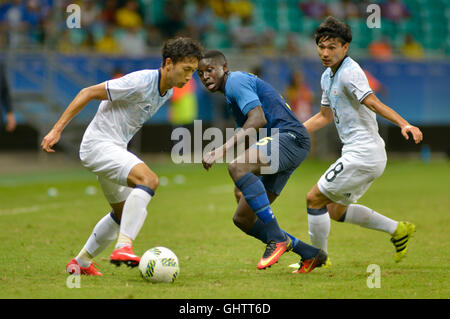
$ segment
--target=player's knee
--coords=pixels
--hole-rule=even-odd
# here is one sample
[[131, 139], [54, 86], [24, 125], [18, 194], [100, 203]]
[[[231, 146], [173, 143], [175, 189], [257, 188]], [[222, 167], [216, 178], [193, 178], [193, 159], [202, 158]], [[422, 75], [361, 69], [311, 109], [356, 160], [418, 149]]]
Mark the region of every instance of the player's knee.
[[149, 187], [155, 191], [158, 188], [159, 184], [159, 180], [158, 176], [154, 173], [153, 172], [149, 172], [145, 174], [143, 174], [137, 178], [136, 185], [143, 185]]
[[317, 196], [313, 190], [311, 190], [307, 193], [306, 198], [307, 207], [311, 207], [316, 205], [318, 197]]
[[240, 177], [244, 176], [247, 172], [245, 165], [241, 164], [243, 163], [238, 163], [234, 162], [228, 165], [228, 171], [230, 175], [234, 181], [238, 180]]

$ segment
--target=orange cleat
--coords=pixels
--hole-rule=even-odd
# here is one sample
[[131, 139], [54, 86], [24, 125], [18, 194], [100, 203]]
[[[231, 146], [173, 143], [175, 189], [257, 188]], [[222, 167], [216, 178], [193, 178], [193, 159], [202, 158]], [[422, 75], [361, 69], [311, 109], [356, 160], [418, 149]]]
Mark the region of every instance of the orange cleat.
[[328, 257], [326, 252], [320, 249], [316, 256], [313, 258], [305, 260], [301, 260], [299, 269], [293, 272], [294, 273], [307, 273], [311, 272], [314, 268], [319, 267], [320, 267], [326, 264], [327, 260]]
[[96, 266], [99, 266], [93, 262], [91, 263], [89, 267], [81, 267], [78, 263], [75, 257], [66, 265], [66, 271], [71, 274], [74, 275], [83, 275], [98, 276], [102, 276], [103, 274], [96, 269]]
[[258, 269], [264, 269], [276, 263], [281, 256], [287, 251], [291, 250], [292, 248], [292, 244], [291, 240], [288, 236], [286, 242], [281, 242], [275, 243], [277, 242], [272, 241], [267, 244], [266, 249], [263, 256], [260, 260], [257, 266]]
[[132, 246], [128, 245], [114, 250], [110, 257], [110, 262], [114, 265], [119, 266], [123, 263], [130, 267], [134, 267], [138, 266], [140, 261], [140, 257], [134, 254]]

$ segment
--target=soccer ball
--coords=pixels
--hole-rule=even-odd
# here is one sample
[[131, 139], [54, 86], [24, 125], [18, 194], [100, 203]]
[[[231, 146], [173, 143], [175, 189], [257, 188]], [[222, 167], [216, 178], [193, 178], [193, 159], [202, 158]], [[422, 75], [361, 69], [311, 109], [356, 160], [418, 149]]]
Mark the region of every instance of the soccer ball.
[[178, 275], [180, 270], [177, 256], [169, 249], [164, 247], [155, 247], [146, 251], [142, 256], [139, 265], [139, 269], [143, 278], [148, 281], [155, 283], [160, 282], [174, 282]]

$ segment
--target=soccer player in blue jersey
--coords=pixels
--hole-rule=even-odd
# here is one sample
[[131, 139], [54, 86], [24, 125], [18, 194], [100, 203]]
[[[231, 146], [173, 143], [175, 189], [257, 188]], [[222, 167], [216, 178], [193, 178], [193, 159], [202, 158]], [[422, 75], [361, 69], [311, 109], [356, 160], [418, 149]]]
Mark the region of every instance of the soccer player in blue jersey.
[[[204, 86], [211, 92], [222, 92], [232, 112], [239, 130], [223, 145], [204, 155], [202, 162], [205, 169], [209, 170], [213, 163], [221, 159], [236, 146], [244, 141], [249, 132], [265, 128], [268, 132], [267, 136], [254, 143], [228, 165], [229, 174], [242, 194], [233, 218], [235, 225], [247, 234], [260, 240], [267, 245], [263, 256], [257, 265], [258, 269], [264, 269], [276, 263], [283, 253], [291, 249], [302, 257], [301, 264], [296, 273], [307, 273], [325, 263], [327, 256], [324, 251], [309, 245], [292, 236], [281, 229], [273, 213], [270, 205], [280, 194], [292, 173], [308, 155], [310, 148], [310, 138], [305, 128], [297, 119], [279, 93], [270, 85], [256, 76], [245, 72], [229, 72], [226, 57], [219, 51], [213, 50], [205, 53], [198, 66], [198, 74]], [[269, 174], [262, 174], [269, 165], [273, 171]]]

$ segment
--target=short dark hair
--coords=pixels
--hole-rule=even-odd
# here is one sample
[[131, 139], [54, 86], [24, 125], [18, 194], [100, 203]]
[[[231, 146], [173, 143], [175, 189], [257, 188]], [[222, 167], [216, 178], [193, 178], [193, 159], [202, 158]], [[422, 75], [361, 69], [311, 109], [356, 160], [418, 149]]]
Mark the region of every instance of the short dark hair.
[[176, 38], [167, 40], [164, 44], [162, 51], [162, 55], [163, 59], [162, 63], [163, 67], [167, 58], [170, 58], [174, 64], [186, 58], [195, 58], [198, 60], [200, 60], [202, 56], [203, 48], [201, 44], [195, 40], [191, 38], [187, 37], [178, 37]]
[[314, 35], [316, 44], [318, 44], [321, 39], [326, 38], [324, 39], [334, 38], [339, 39], [342, 44], [349, 43], [352, 41], [352, 34], [350, 26], [334, 17], [329, 16], [320, 24], [316, 30]]
[[210, 50], [206, 52], [203, 54], [202, 59], [212, 59], [219, 60], [220, 58], [220, 62], [223, 64], [227, 63], [227, 60], [225, 56], [221, 51], [217, 50]]

